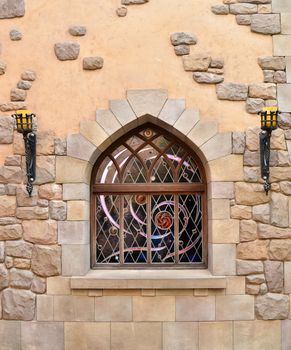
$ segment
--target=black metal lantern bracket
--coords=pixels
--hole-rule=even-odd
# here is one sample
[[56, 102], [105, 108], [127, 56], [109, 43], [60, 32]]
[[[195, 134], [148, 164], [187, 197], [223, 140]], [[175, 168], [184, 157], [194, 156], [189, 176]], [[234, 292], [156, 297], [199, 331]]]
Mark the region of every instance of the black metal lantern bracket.
[[267, 107], [258, 113], [261, 118], [261, 128], [262, 130], [260, 134], [260, 154], [261, 172], [261, 176], [264, 182], [264, 189], [267, 195], [271, 187], [269, 179], [270, 175], [270, 147], [271, 135], [273, 130], [277, 129], [278, 123], [278, 114], [280, 113], [276, 107]]
[[35, 120], [36, 118], [35, 114], [31, 113], [30, 111], [24, 110], [19, 110], [11, 117], [15, 117], [16, 127], [18, 132], [23, 134], [24, 143], [25, 147], [26, 167], [27, 185], [25, 186], [30, 197], [33, 190], [33, 183], [36, 177], [36, 124]]

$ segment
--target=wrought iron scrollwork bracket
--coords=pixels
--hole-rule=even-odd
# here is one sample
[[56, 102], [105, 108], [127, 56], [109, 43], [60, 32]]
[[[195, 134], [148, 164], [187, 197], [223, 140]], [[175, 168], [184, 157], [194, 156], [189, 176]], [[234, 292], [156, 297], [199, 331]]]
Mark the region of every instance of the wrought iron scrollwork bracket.
[[267, 195], [269, 191], [271, 186], [269, 180], [270, 172], [269, 168], [270, 164], [270, 147], [271, 131], [262, 131], [260, 134], [260, 150], [261, 170], [261, 177], [263, 178], [264, 182], [264, 189], [266, 193]]
[[33, 132], [23, 134], [25, 146], [26, 163], [26, 167], [27, 183], [26, 188], [29, 195], [30, 196], [31, 196], [33, 189], [33, 182], [35, 181], [36, 175], [36, 134]]

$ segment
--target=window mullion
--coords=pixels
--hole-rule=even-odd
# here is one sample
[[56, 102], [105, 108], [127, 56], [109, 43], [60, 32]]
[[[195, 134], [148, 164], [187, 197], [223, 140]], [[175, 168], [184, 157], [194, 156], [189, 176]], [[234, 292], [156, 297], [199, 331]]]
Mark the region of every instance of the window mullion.
[[175, 256], [175, 263], [178, 264], [179, 262], [179, 197], [180, 196], [176, 195], [174, 197], [174, 232]]
[[147, 263], [150, 264], [151, 264], [151, 195], [147, 195], [147, 232]]
[[120, 195], [120, 236], [119, 241], [120, 259], [120, 264], [123, 265], [124, 263], [124, 196], [122, 195]]

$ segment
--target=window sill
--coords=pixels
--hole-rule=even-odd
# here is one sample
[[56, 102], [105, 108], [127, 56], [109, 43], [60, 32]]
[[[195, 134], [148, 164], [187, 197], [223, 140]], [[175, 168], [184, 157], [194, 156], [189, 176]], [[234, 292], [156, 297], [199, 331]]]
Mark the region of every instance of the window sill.
[[74, 289], [226, 289], [226, 278], [223, 276], [214, 276], [207, 270], [91, 270], [84, 276], [78, 276], [71, 277], [71, 288]]

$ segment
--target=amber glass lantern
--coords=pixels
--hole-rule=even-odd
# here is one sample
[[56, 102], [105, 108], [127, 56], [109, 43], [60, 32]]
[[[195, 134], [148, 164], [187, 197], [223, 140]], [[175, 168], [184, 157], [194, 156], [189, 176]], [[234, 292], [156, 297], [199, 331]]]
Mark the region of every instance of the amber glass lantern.
[[16, 127], [18, 132], [24, 134], [25, 134], [29, 133], [33, 131], [33, 119], [35, 116], [34, 114], [27, 110], [18, 110], [15, 115], [13, 115], [16, 121]]
[[265, 107], [259, 114], [261, 118], [261, 129], [268, 132], [272, 132], [273, 130], [277, 129], [278, 125], [278, 108], [276, 107]]

